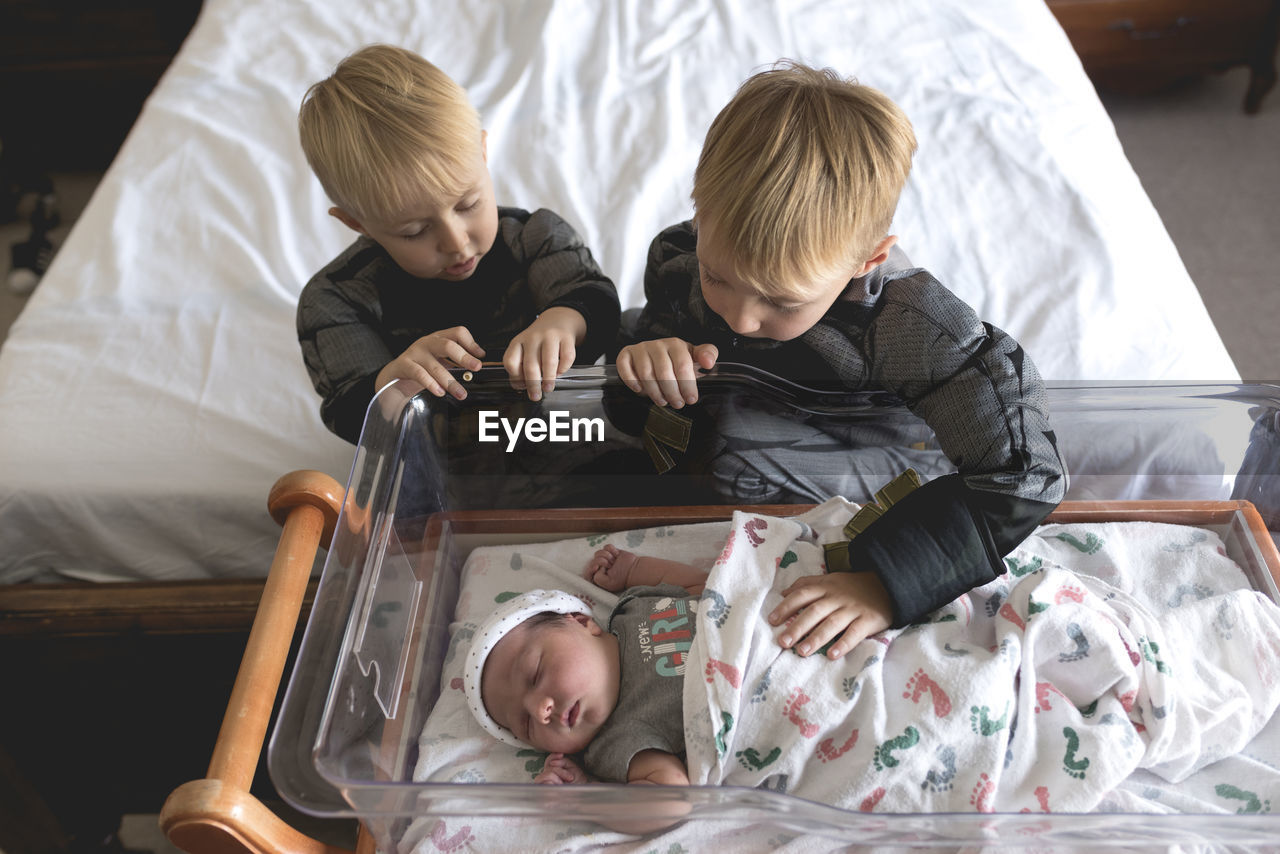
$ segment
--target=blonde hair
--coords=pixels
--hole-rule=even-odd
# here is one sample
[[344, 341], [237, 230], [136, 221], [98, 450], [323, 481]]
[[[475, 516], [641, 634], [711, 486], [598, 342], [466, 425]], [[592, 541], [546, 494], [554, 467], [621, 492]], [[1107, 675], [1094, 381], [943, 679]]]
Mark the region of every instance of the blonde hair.
[[480, 118], [461, 87], [438, 68], [411, 51], [388, 45], [369, 45], [345, 58], [329, 77], [311, 86], [302, 99], [298, 120], [300, 140], [308, 162], [332, 202], [358, 219], [390, 215], [403, 210], [424, 194], [435, 200], [464, 193], [463, 179], [474, 169], [475, 158], [483, 151]]
[[887, 233], [916, 148], [915, 136], [904, 112], [881, 92], [841, 77], [831, 69], [820, 70], [784, 61], [749, 78], [711, 124], [697, 167], [692, 195], [699, 228], [711, 232], [721, 249], [734, 259], [734, 274], [765, 295], [810, 297], [806, 286], [836, 273], [841, 267], [861, 265]]

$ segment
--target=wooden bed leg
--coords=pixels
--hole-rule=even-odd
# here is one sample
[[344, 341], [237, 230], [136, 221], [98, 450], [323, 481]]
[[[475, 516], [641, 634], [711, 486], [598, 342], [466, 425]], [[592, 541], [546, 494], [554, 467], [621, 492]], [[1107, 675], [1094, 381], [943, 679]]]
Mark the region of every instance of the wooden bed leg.
[[207, 854], [227, 852], [333, 854], [344, 850], [313, 840], [287, 825], [249, 793], [318, 546], [329, 546], [343, 498], [342, 488], [330, 476], [314, 471], [296, 471], [281, 477], [271, 489], [267, 509], [283, 528], [205, 779], [188, 782], [171, 792], [160, 814], [160, 827], [174, 844], [191, 854]]

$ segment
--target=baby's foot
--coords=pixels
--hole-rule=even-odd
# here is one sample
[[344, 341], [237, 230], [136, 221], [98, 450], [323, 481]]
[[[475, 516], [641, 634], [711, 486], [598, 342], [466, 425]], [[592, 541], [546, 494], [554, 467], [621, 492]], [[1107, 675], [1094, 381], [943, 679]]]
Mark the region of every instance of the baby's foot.
[[639, 558], [636, 554], [626, 550], [621, 550], [610, 544], [597, 551], [587, 567], [585, 575], [598, 586], [611, 592], [618, 592], [626, 588], [631, 571]]

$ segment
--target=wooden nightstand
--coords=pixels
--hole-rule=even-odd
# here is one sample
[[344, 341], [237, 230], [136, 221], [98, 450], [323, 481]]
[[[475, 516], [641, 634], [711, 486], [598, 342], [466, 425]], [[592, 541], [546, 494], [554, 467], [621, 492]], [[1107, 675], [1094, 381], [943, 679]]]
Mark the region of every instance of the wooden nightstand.
[[200, 9], [200, 0], [0, 0], [0, 137], [8, 157], [15, 157], [38, 169], [102, 169], [109, 163], [137, 116], [144, 101], [187, 35]]
[[1047, 0], [1081, 58], [1084, 68], [1098, 88], [1133, 93], [1150, 92], [1187, 78], [1244, 64], [1251, 68], [1250, 83], [1243, 102], [1246, 113], [1257, 113], [1264, 95], [1277, 83], [1275, 57], [1280, 30], [1280, 0]]

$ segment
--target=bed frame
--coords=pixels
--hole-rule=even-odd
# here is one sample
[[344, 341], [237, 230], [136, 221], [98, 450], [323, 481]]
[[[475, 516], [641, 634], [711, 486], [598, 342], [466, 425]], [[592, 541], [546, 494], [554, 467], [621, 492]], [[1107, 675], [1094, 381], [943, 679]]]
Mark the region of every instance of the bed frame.
[[[310, 578], [316, 547], [327, 543], [344, 491], [332, 477], [316, 472], [295, 472], [280, 479], [270, 491], [266, 509], [284, 526], [279, 553], [296, 562], [272, 571], [265, 579], [0, 585], [0, 681], [15, 688], [8, 703], [0, 704], [0, 849], [60, 851], [75, 839], [102, 839], [117, 831], [122, 813], [151, 813], [175, 784], [198, 773], [208, 760], [210, 741], [235, 680], [239, 659], [261, 630], [251, 631], [260, 602], [288, 602], [292, 612], [270, 642], [280, 645], [281, 662], [291, 651], [294, 624], [304, 625], [318, 582]], [[139, 751], [137, 746], [173, 732], [173, 719], [192, 737], [168, 738], [164, 749]], [[272, 791], [262, 784], [261, 795], [269, 800]], [[258, 681], [246, 689], [257, 693]]]
[[[261, 599], [206, 777], [183, 784], [170, 794], [160, 815], [160, 827], [174, 844], [191, 854], [223, 852], [338, 854], [352, 849], [337, 847], [300, 833], [265, 807], [250, 790], [294, 630], [302, 608], [315, 549], [329, 542], [342, 501], [331, 477], [314, 472], [296, 472], [283, 477], [272, 490], [272, 515], [285, 526]], [[713, 521], [729, 518], [734, 507], [698, 506], [694, 507], [470, 511], [437, 514], [428, 525], [417, 565], [426, 574], [464, 557], [460, 539], [473, 535], [499, 535], [512, 540], [555, 539], [581, 532], [614, 531], [629, 527]], [[1280, 584], [1280, 554], [1260, 516], [1250, 501], [1066, 501], [1047, 518], [1051, 522], [1155, 521], [1174, 524], [1231, 526], [1228, 536], [1238, 534], [1257, 544], [1256, 552], [1246, 552], [1243, 568], [1261, 590], [1267, 583]], [[792, 515], [810, 508], [806, 504], [750, 508], [775, 515]], [[358, 854], [373, 854], [377, 845], [362, 826], [354, 851]]]
[[[0, 585], [0, 638], [71, 636], [159, 635], [245, 631], [251, 627], [268, 579], [232, 579], [122, 582], [44, 583]], [[318, 509], [336, 519], [344, 490], [331, 476], [316, 471], [296, 471], [279, 479], [268, 494], [267, 511], [283, 526], [295, 510]], [[304, 602], [310, 603], [317, 582], [308, 580]], [[326, 547], [334, 522], [327, 517], [323, 543]]]

